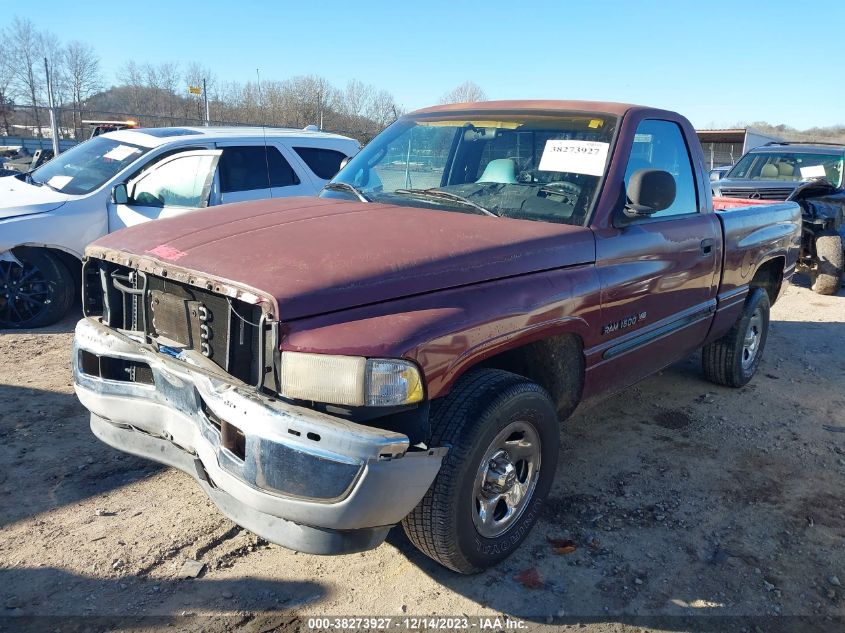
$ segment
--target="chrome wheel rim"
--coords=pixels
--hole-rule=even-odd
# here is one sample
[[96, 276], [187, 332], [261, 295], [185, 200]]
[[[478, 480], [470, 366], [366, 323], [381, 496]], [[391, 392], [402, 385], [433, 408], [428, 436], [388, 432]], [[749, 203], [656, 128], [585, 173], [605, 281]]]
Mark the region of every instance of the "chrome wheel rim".
[[763, 322], [761, 309], [757, 307], [751, 318], [743, 341], [742, 358], [742, 367], [747, 370], [752, 366], [758, 354], [762, 337], [762, 324]]
[[518, 421], [510, 424], [498, 434], [488, 447], [478, 469], [474, 482], [472, 502], [472, 516], [475, 527], [479, 534], [486, 538], [497, 538], [515, 524], [531, 501], [539, 477], [541, 456], [540, 438], [535, 428], [527, 422]]
[[0, 325], [23, 324], [33, 319], [49, 306], [52, 301], [52, 285], [38, 268], [28, 263], [21, 264], [9, 261], [0, 261]]

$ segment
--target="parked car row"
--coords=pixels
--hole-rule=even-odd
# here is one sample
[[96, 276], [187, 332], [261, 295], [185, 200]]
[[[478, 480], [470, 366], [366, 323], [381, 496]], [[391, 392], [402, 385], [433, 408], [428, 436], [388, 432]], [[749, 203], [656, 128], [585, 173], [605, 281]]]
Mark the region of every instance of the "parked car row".
[[280, 197], [314, 195], [338, 171], [341, 161], [356, 154], [360, 148], [358, 141], [343, 136], [311, 130], [185, 127], [177, 128], [128, 129], [102, 134], [78, 145], [28, 173], [0, 178], [0, 328], [40, 327], [54, 322], [65, 316], [80, 288], [80, 266], [85, 246], [97, 238], [125, 227], [226, 203]]
[[[660, 109], [595, 102], [517, 101], [439, 106], [404, 115], [350, 160], [317, 197], [239, 202], [145, 224], [141, 221], [218, 201], [241, 200], [291, 184], [295, 168], [301, 185], [321, 186], [320, 172], [281, 135], [272, 158], [263, 149], [238, 150], [227, 160], [225, 144], [192, 131], [106, 135], [85, 150], [102, 175], [91, 183], [62, 162], [13, 185], [32, 188], [32, 218], [60, 213], [77, 191], [101, 192], [99, 223], [63, 221], [64, 232], [87, 226], [74, 245], [123, 226], [85, 248], [84, 318], [77, 324], [72, 358], [76, 395], [91, 412], [91, 429], [101, 440], [119, 449], [170, 465], [191, 475], [226, 516], [272, 542], [311, 554], [349, 553], [374, 548], [400, 522], [414, 546], [439, 563], [460, 573], [475, 573], [505, 559], [525, 539], [546, 502], [558, 459], [560, 423], [582, 404], [617, 391], [701, 348], [704, 377], [718, 384], [738, 388], [752, 379], [766, 346], [770, 310], [796, 269], [801, 245], [801, 207], [791, 201], [746, 206], [711, 197], [711, 184], [694, 130], [684, 116]], [[186, 153], [168, 157], [161, 138], [178, 139]], [[139, 171], [143, 157], [155, 153], [160, 167]]]

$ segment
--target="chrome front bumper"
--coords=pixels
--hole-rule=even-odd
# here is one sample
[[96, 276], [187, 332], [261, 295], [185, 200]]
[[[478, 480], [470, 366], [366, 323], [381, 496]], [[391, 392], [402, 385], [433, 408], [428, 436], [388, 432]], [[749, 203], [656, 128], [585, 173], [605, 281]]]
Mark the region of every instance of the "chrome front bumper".
[[[88, 317], [77, 324], [74, 341], [73, 364], [76, 394], [91, 413], [91, 429], [101, 440], [121, 450], [171, 465], [193, 476], [223, 513], [239, 524], [272, 542], [300, 551], [325, 554], [366, 550], [381, 544], [390, 527], [400, 521], [420, 501], [439, 470], [445, 448], [410, 452], [406, 435], [362, 425], [269, 398], [230, 377], [201, 357], [188, 352], [172, 357], [155, 351], [128, 334], [108, 328]], [[130, 366], [143, 373], [145, 380], [133, 380], [137, 373], [124, 371]]]

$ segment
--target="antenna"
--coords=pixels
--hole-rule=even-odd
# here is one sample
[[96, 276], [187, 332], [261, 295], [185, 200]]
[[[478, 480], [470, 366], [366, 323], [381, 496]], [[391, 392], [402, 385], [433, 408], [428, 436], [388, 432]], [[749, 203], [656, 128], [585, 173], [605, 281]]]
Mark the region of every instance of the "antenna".
[[270, 174], [268, 150], [266, 132], [266, 111], [263, 107], [263, 99], [261, 91], [260, 73], [258, 68], [256, 68], [257, 84], [259, 107], [262, 111], [262, 130], [265, 154], [265, 164], [267, 177], [268, 189], [270, 189], [271, 196], [272, 198], [272, 184]]

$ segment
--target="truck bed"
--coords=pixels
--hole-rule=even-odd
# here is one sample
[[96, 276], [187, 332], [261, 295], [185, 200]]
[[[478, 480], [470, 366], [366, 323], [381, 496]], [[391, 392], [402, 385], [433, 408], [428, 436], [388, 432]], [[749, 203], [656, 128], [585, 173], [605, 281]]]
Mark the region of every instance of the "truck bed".
[[762, 261], [777, 257], [784, 257], [784, 278], [789, 278], [794, 271], [798, 251], [800, 245], [801, 209], [797, 203], [791, 202], [773, 203], [769, 201], [735, 198], [714, 198], [713, 204], [721, 223], [724, 235], [724, 259], [720, 297], [725, 295], [749, 283], [750, 277]]

